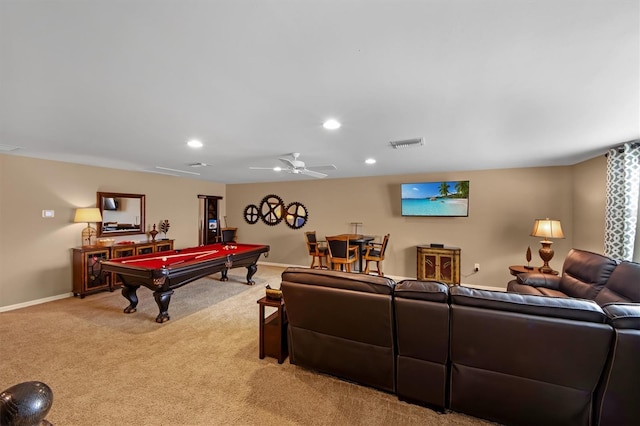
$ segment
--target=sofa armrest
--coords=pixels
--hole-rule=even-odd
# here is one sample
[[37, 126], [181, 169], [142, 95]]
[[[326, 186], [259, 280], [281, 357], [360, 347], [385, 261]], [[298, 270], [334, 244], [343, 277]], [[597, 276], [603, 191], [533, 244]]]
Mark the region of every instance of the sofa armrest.
[[535, 287], [543, 287], [555, 290], [559, 290], [560, 284], [560, 277], [556, 275], [545, 274], [539, 273], [522, 273], [517, 275], [516, 279], [519, 284], [528, 285]]
[[633, 329], [640, 330], [640, 303], [610, 303], [601, 307], [607, 316], [610, 323], [617, 329]]

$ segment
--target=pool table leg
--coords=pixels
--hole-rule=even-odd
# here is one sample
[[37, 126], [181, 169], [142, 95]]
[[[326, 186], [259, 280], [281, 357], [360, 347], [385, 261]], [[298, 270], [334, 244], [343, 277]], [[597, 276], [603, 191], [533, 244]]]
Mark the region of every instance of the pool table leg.
[[125, 284], [122, 287], [122, 295], [131, 303], [124, 309], [124, 313], [133, 313], [137, 311], [138, 298], [136, 293], [138, 286], [129, 286]]
[[159, 291], [154, 292], [154, 297], [159, 308], [159, 313], [156, 318], [156, 322], [163, 323], [171, 319], [168, 313], [168, 307], [170, 302], [171, 296], [174, 292], [173, 290], [163, 292], [157, 292]]
[[252, 285], [256, 284], [255, 283], [255, 282], [256, 281], [252, 280], [252, 276], [257, 272], [257, 266], [255, 263], [248, 266], [247, 267], [247, 284]]

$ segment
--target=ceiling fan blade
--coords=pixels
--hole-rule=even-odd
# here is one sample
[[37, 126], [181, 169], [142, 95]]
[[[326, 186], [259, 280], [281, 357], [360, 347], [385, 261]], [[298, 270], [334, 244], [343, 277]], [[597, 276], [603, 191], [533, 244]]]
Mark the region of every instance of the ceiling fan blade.
[[250, 166], [249, 169], [256, 170], [274, 170], [274, 168], [272, 167], [254, 167]]
[[334, 165], [332, 164], [328, 164], [326, 165], [321, 165], [307, 166], [307, 169], [320, 170], [335, 170], [338, 168]]
[[287, 167], [294, 168], [296, 167], [292, 160], [285, 158], [279, 158], [280, 161], [284, 163]]
[[307, 169], [299, 169], [299, 173], [307, 175], [312, 177], [319, 178], [324, 178], [328, 176], [328, 175], [323, 173], [317, 172]]

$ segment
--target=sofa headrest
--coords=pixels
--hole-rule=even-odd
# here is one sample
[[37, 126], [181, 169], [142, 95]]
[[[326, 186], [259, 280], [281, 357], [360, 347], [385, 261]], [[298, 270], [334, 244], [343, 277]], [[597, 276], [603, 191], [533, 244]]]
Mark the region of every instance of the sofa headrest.
[[634, 262], [622, 261], [615, 269], [611, 275], [604, 288], [595, 299], [601, 306], [607, 303], [614, 302], [631, 302], [640, 303], [640, 264]]
[[559, 290], [572, 297], [594, 300], [604, 286], [618, 264], [619, 263], [615, 260], [597, 253], [576, 249], [571, 249], [565, 259], [563, 266], [563, 271], [559, 286]]
[[484, 290], [480, 290], [462, 286], [455, 286], [450, 288], [451, 306], [460, 305], [532, 315], [601, 323], [606, 323], [606, 315], [595, 301], [570, 298], [556, 297], [522, 294], [507, 292]]
[[337, 271], [295, 267], [291, 267], [282, 272], [282, 281], [301, 284], [320, 286], [342, 289], [364, 292], [391, 295], [396, 282], [390, 278], [377, 276]]
[[446, 284], [435, 281], [404, 280], [394, 286], [394, 294], [396, 298], [416, 299], [444, 303], [448, 303], [449, 292], [449, 288]]

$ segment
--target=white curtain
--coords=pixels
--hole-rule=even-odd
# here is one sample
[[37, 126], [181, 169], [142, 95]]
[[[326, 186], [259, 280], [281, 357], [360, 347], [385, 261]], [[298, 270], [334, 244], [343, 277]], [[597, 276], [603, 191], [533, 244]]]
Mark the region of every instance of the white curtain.
[[605, 241], [604, 254], [615, 259], [632, 261], [633, 257], [638, 215], [638, 200], [640, 189], [640, 144], [636, 142], [629, 142], [619, 147], [609, 150], [607, 157], [607, 179], [605, 225]]

